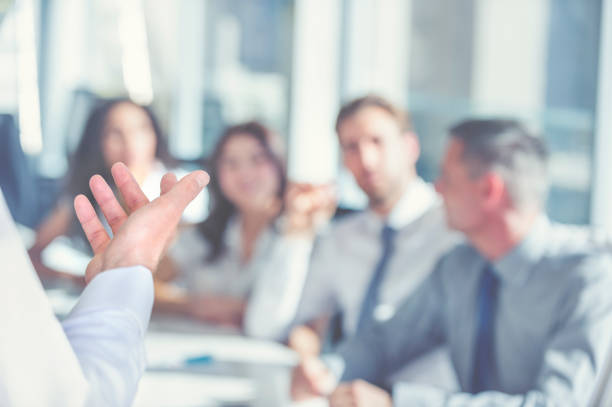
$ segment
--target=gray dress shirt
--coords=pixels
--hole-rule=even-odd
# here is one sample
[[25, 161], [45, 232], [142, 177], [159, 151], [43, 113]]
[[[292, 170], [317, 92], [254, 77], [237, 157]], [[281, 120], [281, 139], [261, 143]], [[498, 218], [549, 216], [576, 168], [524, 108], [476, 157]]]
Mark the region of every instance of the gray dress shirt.
[[397, 307], [429, 274], [440, 257], [462, 240], [459, 234], [448, 230], [440, 200], [431, 185], [418, 178], [412, 182], [386, 219], [369, 210], [349, 216], [336, 222], [319, 237], [312, 250], [303, 239], [282, 238], [283, 250], [262, 274], [252, 294], [245, 321], [246, 333], [263, 338], [284, 340], [293, 327], [339, 311], [343, 312], [343, 331], [348, 337], [354, 334], [364, 298], [374, 271], [382, 253], [380, 238], [382, 228], [386, 224], [398, 230], [394, 239], [395, 251], [388, 264], [379, 292], [379, 303], [373, 316], [379, 320], [386, 320], [392, 317]]
[[[495, 343], [497, 370], [492, 376], [493, 390], [474, 395], [466, 393], [450, 393], [431, 387], [400, 382], [393, 387], [394, 403], [398, 406], [514, 406], [585, 405], [592, 393], [597, 371], [604, 360], [612, 331], [612, 262], [608, 253], [571, 229], [558, 225], [551, 225], [546, 218], [540, 218], [523, 242], [493, 265], [500, 281], [495, 330]], [[478, 283], [486, 261], [472, 246], [462, 244], [441, 259], [430, 276], [401, 307], [392, 319], [384, 323], [370, 325], [368, 332], [343, 344], [338, 352], [344, 362], [343, 381], [359, 378], [382, 385], [384, 379], [423, 352], [444, 343], [450, 347], [452, 362], [462, 389], [470, 389], [477, 319], [476, 302]]]
[[375, 309], [375, 318], [381, 321], [391, 318], [397, 308], [429, 274], [440, 257], [460, 241], [459, 235], [448, 230], [441, 203], [430, 185], [417, 178], [412, 184], [386, 220], [370, 210], [338, 222], [329, 233], [317, 242], [294, 322], [295, 325], [306, 323], [328, 313], [339, 311], [343, 312], [343, 330], [348, 337], [355, 333], [364, 297], [382, 253], [380, 238], [382, 228], [387, 224], [397, 230], [394, 240], [395, 250], [387, 266], [384, 279], [379, 290], [380, 305]]

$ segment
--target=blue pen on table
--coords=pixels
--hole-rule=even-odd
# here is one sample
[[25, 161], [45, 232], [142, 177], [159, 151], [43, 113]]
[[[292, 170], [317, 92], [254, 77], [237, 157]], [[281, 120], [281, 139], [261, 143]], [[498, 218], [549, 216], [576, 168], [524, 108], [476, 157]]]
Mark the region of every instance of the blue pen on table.
[[200, 355], [198, 356], [189, 357], [185, 359], [184, 358], [183, 364], [189, 366], [197, 366], [209, 364], [213, 362], [213, 357], [210, 355]]

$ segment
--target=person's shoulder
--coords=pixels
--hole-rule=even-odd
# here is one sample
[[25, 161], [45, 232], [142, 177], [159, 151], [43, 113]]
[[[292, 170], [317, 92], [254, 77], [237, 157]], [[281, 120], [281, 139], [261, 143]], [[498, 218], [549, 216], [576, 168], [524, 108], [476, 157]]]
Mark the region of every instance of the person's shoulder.
[[545, 270], [556, 273], [560, 278], [563, 273], [571, 285], [584, 285], [594, 281], [599, 281], [602, 277], [612, 284], [612, 252], [609, 239], [597, 229], [586, 226], [552, 224], [545, 251], [541, 262], [546, 265]]
[[548, 293], [552, 296], [556, 295], [558, 307], [562, 315], [572, 315], [576, 313], [585, 313], [598, 312], [604, 308], [612, 310], [612, 262], [612, 256], [609, 248], [600, 241], [597, 235], [597, 231], [589, 227], [579, 226], [554, 225], [548, 240], [547, 250], [539, 264], [539, 272], [532, 277], [534, 282], [538, 281], [544, 284]]
[[562, 259], [566, 260], [571, 258], [582, 259], [606, 257], [612, 253], [612, 239], [600, 230], [589, 226], [551, 223], [549, 232], [546, 237], [544, 257], [552, 259]]
[[368, 215], [367, 210], [351, 210], [343, 209], [336, 214], [329, 223], [326, 233], [331, 236], [344, 236], [347, 232], [349, 233], [357, 228], [364, 222]]
[[479, 259], [482, 257], [479, 253], [474, 247], [464, 240], [459, 242], [451, 248], [444, 254], [440, 258], [439, 263], [448, 263], [455, 264], [462, 261], [475, 259], [475, 258]]
[[[474, 264], [482, 261], [482, 258], [478, 251], [466, 241], [461, 241], [450, 248], [439, 257], [435, 266], [434, 269], [437, 273], [447, 274], [448, 273], [458, 276], [465, 276], [465, 272], [473, 268]], [[457, 273], [458, 270], [462, 272]]]
[[404, 228], [408, 231], [412, 230], [421, 231], [425, 231], [433, 233], [441, 238], [444, 236], [453, 239], [457, 242], [463, 241], [465, 240], [463, 234], [452, 229], [448, 225], [444, 208], [441, 202], [435, 202], [417, 218]]
[[431, 278], [441, 282], [446, 286], [454, 290], [467, 281], [471, 281], [473, 275], [481, 270], [483, 259], [477, 250], [466, 241], [462, 241], [453, 246], [439, 257], [432, 270]]

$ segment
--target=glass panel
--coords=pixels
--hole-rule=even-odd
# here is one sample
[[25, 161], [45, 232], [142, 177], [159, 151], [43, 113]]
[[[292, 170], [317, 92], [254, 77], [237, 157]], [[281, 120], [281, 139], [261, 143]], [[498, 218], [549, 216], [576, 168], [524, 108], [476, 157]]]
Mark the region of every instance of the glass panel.
[[449, 2], [441, 0], [427, 1], [412, 1], [410, 48], [410, 80], [408, 92], [409, 107], [423, 146], [423, 154], [417, 168], [427, 181], [435, 179], [448, 127], [458, 120], [473, 115], [482, 116], [501, 115], [521, 118], [547, 139], [551, 152], [551, 193], [547, 209], [552, 219], [574, 223], [589, 223], [591, 174], [598, 63], [600, 0], [576, 2], [570, 0], [472, 1]]
[[288, 130], [289, 92], [292, 52], [293, 2], [285, 0], [255, 1], [248, 0], [208, 0], [206, 12], [205, 55], [204, 100], [204, 125], [205, 151], [209, 152], [223, 128], [228, 124], [253, 119], [260, 119], [286, 136]]

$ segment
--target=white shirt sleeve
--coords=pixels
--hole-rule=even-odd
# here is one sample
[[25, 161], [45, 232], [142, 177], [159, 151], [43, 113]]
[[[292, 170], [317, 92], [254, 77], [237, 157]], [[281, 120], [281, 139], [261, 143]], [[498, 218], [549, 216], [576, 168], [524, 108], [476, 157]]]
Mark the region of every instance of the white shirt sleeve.
[[0, 310], [3, 327], [0, 333], [0, 405], [8, 407], [17, 406], [75, 407], [90, 406], [127, 406], [131, 404], [144, 368], [143, 337], [148, 324], [153, 300], [153, 286], [151, 273], [142, 266], [106, 271], [94, 278], [84, 291], [78, 304], [61, 325], [54, 315], [49, 302], [21, 247], [21, 253], [12, 257], [0, 270]]
[[65, 334], [80, 364], [84, 376], [89, 386], [86, 406], [130, 406], [137, 390], [139, 380], [145, 369], [144, 335], [147, 329], [153, 303], [153, 284], [151, 272], [142, 266], [132, 267], [105, 271], [94, 278], [85, 289], [78, 303], [62, 323]]
[[304, 237], [281, 237], [271, 257], [266, 264], [255, 284], [249, 300], [244, 320], [244, 330], [247, 335], [263, 339], [282, 340], [287, 336], [289, 328], [295, 317], [304, 283], [309, 269], [309, 261], [312, 249], [312, 239]]

